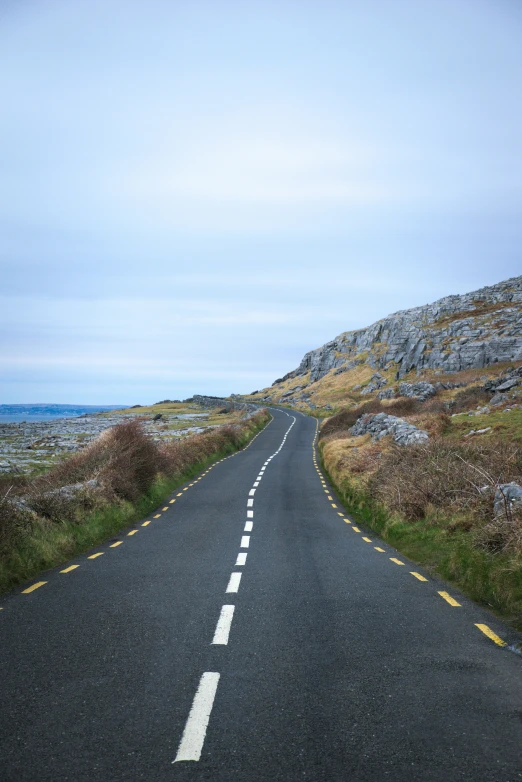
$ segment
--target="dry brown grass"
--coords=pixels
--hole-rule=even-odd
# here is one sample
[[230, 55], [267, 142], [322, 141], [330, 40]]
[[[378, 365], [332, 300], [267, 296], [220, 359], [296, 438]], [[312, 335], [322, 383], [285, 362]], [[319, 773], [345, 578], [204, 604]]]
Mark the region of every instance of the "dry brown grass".
[[438, 524], [451, 518], [460, 528], [474, 529], [479, 545], [512, 550], [522, 555], [522, 532], [520, 518], [507, 509], [496, 519], [493, 514], [493, 501], [498, 485], [511, 482], [522, 482], [522, 454], [516, 445], [500, 440], [495, 441], [456, 443], [440, 437], [408, 448], [394, 446], [383, 452], [368, 482], [368, 488], [372, 497], [380, 502], [390, 511], [409, 521], [431, 518]]
[[6, 552], [20, 532], [27, 531], [35, 524], [70, 522], [81, 523], [88, 513], [98, 507], [121, 503], [133, 503], [149, 491], [160, 475], [170, 479], [182, 475], [199, 463], [216, 453], [237, 448], [249, 432], [268, 416], [264, 411], [241, 423], [220, 427], [198, 435], [190, 436], [164, 444], [154, 440], [137, 419], [127, 421], [104, 431], [98, 438], [81, 451], [67, 458], [45, 474], [32, 478], [2, 480], [0, 499], [0, 551]]

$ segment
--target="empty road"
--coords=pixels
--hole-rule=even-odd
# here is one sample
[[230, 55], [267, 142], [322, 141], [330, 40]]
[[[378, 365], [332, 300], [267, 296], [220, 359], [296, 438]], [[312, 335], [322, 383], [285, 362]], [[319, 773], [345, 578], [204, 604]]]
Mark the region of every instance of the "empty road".
[[162, 781], [267, 782], [303, 780], [331, 782], [492, 780], [499, 782], [522, 780], [522, 657], [509, 648], [521, 640], [512, 630], [350, 520], [321, 474], [315, 453], [316, 420], [276, 409], [273, 420], [244, 451], [224, 459], [172, 495], [161, 508], [121, 535], [24, 585], [0, 601], [0, 683], [0, 778], [5, 782]]

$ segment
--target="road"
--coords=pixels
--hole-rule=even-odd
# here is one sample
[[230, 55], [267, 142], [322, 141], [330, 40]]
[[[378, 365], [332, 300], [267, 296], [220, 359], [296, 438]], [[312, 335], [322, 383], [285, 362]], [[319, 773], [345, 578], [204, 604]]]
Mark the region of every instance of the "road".
[[223, 460], [171, 496], [162, 508], [114, 539], [27, 584], [1, 600], [0, 778], [5, 782], [150, 780], [227, 782], [432, 780], [492, 780], [499, 782], [522, 780], [522, 658], [508, 647], [521, 639], [504, 624], [349, 520], [321, 473], [314, 451], [316, 420], [274, 409], [274, 419], [245, 450]]

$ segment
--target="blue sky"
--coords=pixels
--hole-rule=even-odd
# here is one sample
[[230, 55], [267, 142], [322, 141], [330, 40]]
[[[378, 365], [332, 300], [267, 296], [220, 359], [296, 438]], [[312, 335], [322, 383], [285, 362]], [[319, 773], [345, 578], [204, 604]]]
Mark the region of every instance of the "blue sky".
[[365, 326], [389, 313], [521, 274], [522, 234], [522, 5], [516, 0], [324, 0], [320, 2], [197, 0], [64, 0], [0, 1], [0, 122], [1, 402], [143, 403], [201, 393], [225, 394], [262, 388], [297, 365], [304, 353], [346, 330]]

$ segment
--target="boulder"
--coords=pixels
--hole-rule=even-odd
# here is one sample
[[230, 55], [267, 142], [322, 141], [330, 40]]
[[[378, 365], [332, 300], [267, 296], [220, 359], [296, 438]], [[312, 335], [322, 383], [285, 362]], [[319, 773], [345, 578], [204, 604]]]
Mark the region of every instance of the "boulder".
[[376, 414], [368, 414], [361, 416], [356, 423], [350, 430], [352, 435], [358, 436], [370, 433], [374, 441], [377, 441], [388, 435], [392, 435], [395, 442], [401, 445], [410, 445], [426, 441], [429, 437], [428, 432], [420, 429], [400, 418], [382, 413]]
[[412, 384], [405, 382], [399, 384], [399, 395], [411, 398], [416, 398], [422, 401], [424, 401], [438, 393], [436, 387], [430, 383], [424, 381], [420, 381]]
[[514, 482], [506, 484], [502, 484], [497, 487], [494, 500], [494, 509], [495, 515], [501, 515], [506, 513], [506, 509], [511, 510], [517, 506], [522, 506], [522, 486]]

